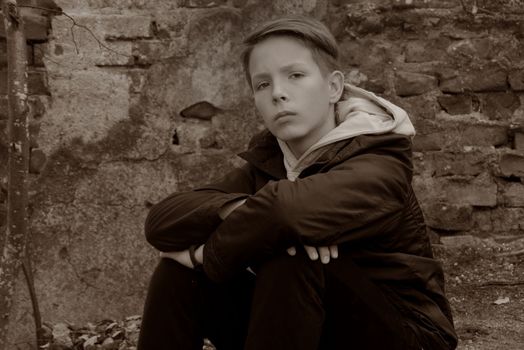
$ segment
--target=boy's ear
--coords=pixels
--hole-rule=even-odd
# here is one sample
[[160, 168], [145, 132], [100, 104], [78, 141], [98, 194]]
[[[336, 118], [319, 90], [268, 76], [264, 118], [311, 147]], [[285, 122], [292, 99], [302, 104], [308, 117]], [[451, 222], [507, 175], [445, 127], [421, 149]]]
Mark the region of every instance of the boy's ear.
[[330, 102], [334, 104], [335, 103], [337, 103], [340, 99], [344, 90], [344, 74], [338, 70], [334, 70], [329, 76], [329, 82], [328, 80], [330, 91]]

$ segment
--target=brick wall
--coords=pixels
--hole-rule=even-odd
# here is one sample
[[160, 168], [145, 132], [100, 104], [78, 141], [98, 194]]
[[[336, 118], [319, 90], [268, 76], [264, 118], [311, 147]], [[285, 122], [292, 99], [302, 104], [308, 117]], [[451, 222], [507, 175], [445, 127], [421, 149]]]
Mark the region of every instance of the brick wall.
[[[149, 275], [156, 260], [156, 253], [143, 241], [142, 225], [149, 206], [173, 191], [187, 189], [217, 177], [240, 162], [234, 155], [245, 147], [251, 135], [261, 129], [238, 60], [242, 35], [261, 21], [284, 14], [303, 13], [325, 20], [341, 43], [343, 69], [349, 82], [376, 92], [408, 110], [418, 132], [414, 140], [415, 186], [435, 242], [442, 236], [471, 235], [504, 239], [521, 238], [524, 232], [524, 90], [524, 10], [523, 1], [395, 0], [354, 1], [332, 0], [222, 0], [218, 1], [200, 0], [72, 0], [66, 1], [26, 0], [30, 6], [61, 8], [78, 23], [74, 26], [69, 18], [34, 9], [25, 9], [28, 20], [28, 50], [30, 54], [31, 128], [31, 235], [36, 287], [44, 318], [50, 322], [70, 321], [78, 323], [140, 313]], [[30, 304], [22, 278], [15, 304], [15, 322], [20, 325], [10, 338], [23, 343], [32, 331]], [[0, 161], [5, 164], [6, 155], [5, 42], [0, 41]], [[0, 171], [5, 184], [5, 166]], [[0, 202], [5, 203], [5, 193], [1, 193]]]
[[341, 9], [348, 16], [346, 24], [337, 26], [338, 32], [348, 56], [347, 64], [350, 77], [355, 76], [355, 83], [384, 94], [409, 111], [418, 132], [414, 140], [416, 174], [414, 184], [424, 209], [429, 226], [439, 234], [471, 234], [480, 236], [521, 235], [524, 231], [524, 220], [521, 196], [524, 188], [521, 180], [524, 163], [522, 143], [524, 114], [523, 95], [524, 55], [524, 13], [522, 1], [507, 2], [437, 1], [391, 1], [355, 2], [338, 2], [337, 12]]

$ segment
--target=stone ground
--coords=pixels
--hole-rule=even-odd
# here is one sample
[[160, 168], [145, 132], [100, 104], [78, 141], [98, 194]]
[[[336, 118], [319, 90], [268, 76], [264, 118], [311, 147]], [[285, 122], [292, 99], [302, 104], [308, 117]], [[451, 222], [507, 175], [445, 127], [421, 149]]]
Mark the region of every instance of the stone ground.
[[[458, 350], [524, 350], [524, 238], [516, 239], [481, 239], [468, 236], [459, 237], [446, 237], [442, 239], [443, 244], [434, 246], [436, 256], [443, 261], [447, 277], [447, 293], [453, 308], [456, 329], [460, 339]], [[131, 350], [135, 348], [140, 322], [140, 316], [132, 316], [120, 321], [106, 320], [80, 327], [63, 324], [52, 325], [53, 330], [48, 329], [49, 349], [82, 349], [86, 350], [105, 349]]]
[[460, 341], [458, 349], [465, 350], [492, 350], [496, 349], [511, 350], [519, 350], [524, 349], [524, 238], [510, 241], [505, 243], [494, 240], [481, 240], [466, 236], [464, 240], [452, 240], [451, 244], [435, 247], [435, 253], [444, 262], [444, 266], [447, 276], [447, 293], [452, 305], [456, 328]]

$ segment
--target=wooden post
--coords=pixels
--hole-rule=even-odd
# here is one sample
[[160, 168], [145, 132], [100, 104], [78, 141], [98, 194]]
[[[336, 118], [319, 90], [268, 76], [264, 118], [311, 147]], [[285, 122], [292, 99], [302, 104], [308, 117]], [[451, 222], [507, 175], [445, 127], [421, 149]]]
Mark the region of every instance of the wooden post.
[[9, 317], [15, 285], [21, 265], [27, 238], [28, 218], [27, 214], [28, 200], [28, 176], [29, 144], [28, 119], [29, 111], [27, 101], [28, 96], [27, 83], [27, 51], [23, 20], [16, 0], [4, 0], [2, 6], [7, 46], [8, 76], [8, 112], [9, 116], [8, 131], [9, 156], [8, 161], [8, 171], [7, 226], [5, 232], [4, 246], [0, 258], [0, 350], [5, 350], [7, 346], [6, 341], [9, 324]]

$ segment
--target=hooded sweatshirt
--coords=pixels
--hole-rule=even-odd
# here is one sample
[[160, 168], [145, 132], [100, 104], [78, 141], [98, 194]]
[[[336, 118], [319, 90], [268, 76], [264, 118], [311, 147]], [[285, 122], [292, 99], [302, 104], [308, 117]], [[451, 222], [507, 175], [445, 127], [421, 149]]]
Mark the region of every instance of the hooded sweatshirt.
[[349, 84], [345, 84], [343, 97], [336, 105], [337, 114], [336, 119], [337, 126], [310, 147], [297, 159], [286, 143], [281, 140], [277, 140], [284, 156], [284, 163], [287, 173], [287, 178], [293, 182], [301, 172], [316, 160], [325, 150], [328, 145], [364, 134], [382, 134], [391, 132], [408, 136], [415, 136], [415, 130], [406, 112], [399, 107], [373, 93]]

